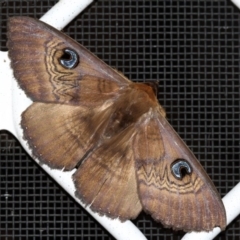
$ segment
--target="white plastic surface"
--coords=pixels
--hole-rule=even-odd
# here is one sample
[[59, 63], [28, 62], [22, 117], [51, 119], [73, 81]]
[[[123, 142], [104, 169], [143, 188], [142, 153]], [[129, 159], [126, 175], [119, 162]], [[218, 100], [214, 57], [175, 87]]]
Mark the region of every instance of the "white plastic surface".
[[240, 0], [230, 0], [239, 8], [240, 8]]
[[15, 128], [13, 123], [12, 106], [12, 73], [9, 66], [10, 62], [7, 52], [1, 52], [0, 50], [0, 130], [4, 129], [9, 131], [15, 135], [16, 135]]
[[61, 30], [72, 20], [81, 12], [91, 3], [94, 1], [92, 0], [61, 0], [53, 7], [43, 16], [39, 19], [55, 27], [56, 29]]

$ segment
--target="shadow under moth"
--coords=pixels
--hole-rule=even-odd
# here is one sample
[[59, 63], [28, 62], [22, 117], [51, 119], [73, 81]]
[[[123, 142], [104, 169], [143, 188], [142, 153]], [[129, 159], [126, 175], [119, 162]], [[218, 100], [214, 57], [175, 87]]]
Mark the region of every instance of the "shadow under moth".
[[65, 34], [42, 22], [28, 17], [14, 17], [9, 19], [8, 26], [8, 46], [12, 69], [20, 87], [33, 102], [22, 114], [21, 125], [26, 140], [32, 150], [32, 154], [43, 164], [47, 164], [51, 169], [61, 169], [65, 171], [77, 169], [72, 178], [76, 188], [75, 195], [94, 211], [112, 218], [118, 218], [123, 221], [136, 218], [142, 210], [149, 214], [157, 221], [176, 230], [193, 231], [210, 231], [217, 225], [223, 230], [226, 225], [226, 213], [220, 197], [214, 185], [196, 158], [166, 120], [164, 110], [159, 103], [151, 85], [142, 83], [134, 83], [107, 65], [83, 47]]

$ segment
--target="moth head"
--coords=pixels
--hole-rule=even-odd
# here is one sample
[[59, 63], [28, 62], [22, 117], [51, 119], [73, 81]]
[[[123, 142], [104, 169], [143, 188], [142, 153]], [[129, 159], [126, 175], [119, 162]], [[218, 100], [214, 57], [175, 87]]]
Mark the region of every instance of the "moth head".
[[59, 63], [65, 68], [70, 69], [74, 69], [79, 63], [79, 56], [77, 52], [71, 49], [67, 48], [63, 50], [63, 54], [59, 59]]
[[158, 93], [159, 81], [151, 81], [147, 82], [144, 82], [144, 84], [150, 87], [151, 87], [152, 90], [155, 96], [158, 98]]
[[190, 175], [192, 173], [192, 169], [191, 166], [186, 160], [182, 159], [176, 159], [171, 166], [171, 171], [173, 175], [176, 179], [181, 180], [187, 175]]

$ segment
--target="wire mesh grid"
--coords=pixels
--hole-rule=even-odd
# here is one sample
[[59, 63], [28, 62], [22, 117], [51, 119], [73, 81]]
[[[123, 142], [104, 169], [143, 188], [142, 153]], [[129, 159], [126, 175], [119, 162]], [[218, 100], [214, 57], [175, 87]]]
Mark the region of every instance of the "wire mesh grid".
[[[240, 179], [240, 168], [239, 164], [240, 142], [239, 130], [240, 124], [239, 116], [240, 112], [239, 59], [240, 53], [239, 48], [240, 12], [230, 1], [220, 0], [214, 1], [210, 0], [136, 1], [101, 0], [95, 2], [65, 28], [65, 32], [96, 54], [111, 66], [118, 69], [133, 81], [159, 80], [159, 100], [166, 110], [168, 120], [199, 159], [223, 197]], [[30, 239], [34, 238], [55, 239], [114, 239], [80, 207], [43, 171], [33, 162], [13, 136], [5, 131], [1, 131], [0, 136], [0, 239]], [[9, 17], [21, 15], [39, 18], [58, 1], [32, 1], [2, 0], [0, 8], [0, 51], [6, 51], [6, 22]], [[159, 223], [155, 223], [148, 215], [141, 213], [134, 223], [138, 226], [148, 239], [180, 239], [183, 233], [164, 229]], [[239, 217], [216, 239], [240, 239], [240, 219]]]

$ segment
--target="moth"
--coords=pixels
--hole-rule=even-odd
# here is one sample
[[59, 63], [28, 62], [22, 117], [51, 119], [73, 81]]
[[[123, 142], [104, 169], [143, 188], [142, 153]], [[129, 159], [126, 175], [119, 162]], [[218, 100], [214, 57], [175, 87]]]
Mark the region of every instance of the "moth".
[[94, 211], [112, 218], [118, 218], [123, 221], [136, 218], [142, 210], [151, 215], [154, 220], [162, 223], [165, 227], [187, 231], [209, 231], [217, 226], [225, 230], [226, 222], [226, 213], [220, 197], [215, 187], [199, 162], [167, 121], [165, 111], [158, 102], [154, 89], [150, 84], [134, 83], [112, 68], [107, 65], [79, 44], [65, 34], [42, 22], [28, 17], [14, 17], [9, 19], [8, 26], [8, 46], [12, 69], [20, 87], [33, 102], [22, 114], [21, 121], [24, 137], [30, 146], [32, 153], [42, 164], [46, 164], [53, 169], [61, 169], [65, 171], [76, 170], [72, 177], [76, 188], [76, 196], [80, 199]]

